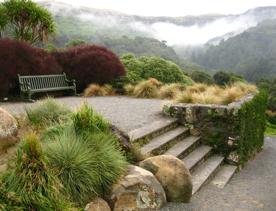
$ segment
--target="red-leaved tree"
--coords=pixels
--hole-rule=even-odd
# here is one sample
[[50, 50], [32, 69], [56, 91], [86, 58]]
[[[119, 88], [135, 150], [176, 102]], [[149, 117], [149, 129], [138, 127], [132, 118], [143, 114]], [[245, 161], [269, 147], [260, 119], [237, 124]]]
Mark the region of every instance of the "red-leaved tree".
[[106, 48], [101, 46], [93, 45], [82, 45], [65, 50], [61, 51], [56, 51], [52, 53], [55, 57], [57, 61], [61, 66], [66, 74], [71, 78], [76, 79], [78, 91], [82, 91], [91, 83], [97, 83], [101, 84], [108, 83], [121, 76], [125, 75], [125, 71], [124, 67], [117, 56], [112, 52]]
[[61, 67], [58, 64], [53, 56], [45, 51], [39, 48], [35, 48], [24, 42], [20, 41], [4, 39], [0, 39], [0, 96], [5, 97], [10, 95], [19, 94], [18, 79], [17, 74], [26, 75], [39, 75], [48, 74], [61, 73], [62, 71]]

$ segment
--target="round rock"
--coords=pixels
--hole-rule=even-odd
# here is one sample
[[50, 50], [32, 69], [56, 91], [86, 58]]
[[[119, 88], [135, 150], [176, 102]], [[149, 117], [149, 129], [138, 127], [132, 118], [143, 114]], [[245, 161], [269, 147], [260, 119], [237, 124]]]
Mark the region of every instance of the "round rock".
[[152, 172], [163, 187], [166, 193], [167, 200], [171, 202], [182, 202], [187, 203], [190, 201], [192, 194], [192, 181], [191, 176], [189, 170], [185, 166], [184, 162], [173, 156], [169, 155], [158, 155], [160, 156], [151, 157], [145, 160], [140, 163], [140, 167]]
[[93, 200], [93, 201], [86, 205], [85, 210], [86, 211], [111, 211], [111, 210], [107, 202], [101, 198], [97, 198]]
[[6, 111], [4, 109], [0, 108], [0, 151], [13, 144], [16, 143], [17, 139], [17, 131], [18, 133], [17, 123], [16, 119]]
[[127, 174], [120, 179], [117, 184], [113, 185], [111, 193], [111, 200], [114, 207], [114, 211], [120, 211], [124, 210], [131, 211], [156, 210], [160, 209], [166, 202], [166, 195], [161, 185], [151, 172], [137, 166], [129, 165], [128, 168]]

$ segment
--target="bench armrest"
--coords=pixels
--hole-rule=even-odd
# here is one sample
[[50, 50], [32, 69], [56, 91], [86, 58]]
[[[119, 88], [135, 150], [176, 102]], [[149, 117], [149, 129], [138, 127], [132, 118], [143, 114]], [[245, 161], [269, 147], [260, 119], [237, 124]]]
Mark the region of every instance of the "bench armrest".
[[70, 80], [66, 78], [65, 81], [68, 83], [72, 83], [70, 84], [75, 85], [76, 84], [76, 80], [74, 79]]
[[20, 88], [22, 90], [31, 90], [31, 85], [28, 81], [27, 83], [19, 82]]

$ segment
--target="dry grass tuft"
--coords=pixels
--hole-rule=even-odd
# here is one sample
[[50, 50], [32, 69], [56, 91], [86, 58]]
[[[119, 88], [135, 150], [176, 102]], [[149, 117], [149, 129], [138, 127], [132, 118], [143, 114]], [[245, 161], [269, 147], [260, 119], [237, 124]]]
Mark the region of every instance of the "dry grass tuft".
[[176, 96], [174, 100], [175, 103], [193, 103], [193, 94], [191, 92], [185, 91], [183, 92], [182, 92], [177, 95]]
[[139, 98], [158, 98], [159, 96], [159, 90], [162, 85], [163, 84], [156, 79], [152, 78], [151, 78], [146, 81], [142, 81], [135, 85], [128, 84], [124, 86], [125, 91], [127, 95], [133, 96]]
[[185, 91], [180, 93], [174, 98], [174, 102], [179, 103], [188, 103], [211, 104], [215, 104], [226, 105], [233, 102], [238, 100], [244, 96], [250, 93], [256, 93], [258, 92], [257, 87], [251, 84], [249, 84], [238, 82], [223, 88], [215, 85], [210, 86], [203, 84], [196, 84], [192, 86], [188, 87], [187, 87]]
[[147, 81], [143, 81], [138, 84], [134, 87], [133, 94], [134, 97], [141, 98], [157, 98], [159, 95], [158, 87], [154, 84], [156, 83], [151, 83], [153, 82], [149, 80]]
[[154, 78], [149, 78], [147, 81], [153, 85], [159, 87], [163, 86], [162, 85], [162, 82], [161, 82]]
[[101, 86], [97, 84], [91, 84], [85, 89], [84, 94], [85, 97], [98, 96], [108, 96], [115, 95], [115, 91], [114, 93], [113, 89], [111, 85], [105, 85]]
[[209, 86], [206, 84], [201, 83], [197, 83], [191, 86], [187, 87], [187, 91], [189, 92], [196, 93], [201, 93], [206, 91], [206, 90]]
[[161, 87], [159, 95], [161, 99], [172, 99], [176, 97], [179, 93], [185, 89], [185, 87], [183, 85], [179, 84], [169, 84], [165, 85]]
[[131, 84], [126, 84], [124, 87], [124, 89], [127, 95], [132, 96], [133, 94], [133, 93], [135, 86]]

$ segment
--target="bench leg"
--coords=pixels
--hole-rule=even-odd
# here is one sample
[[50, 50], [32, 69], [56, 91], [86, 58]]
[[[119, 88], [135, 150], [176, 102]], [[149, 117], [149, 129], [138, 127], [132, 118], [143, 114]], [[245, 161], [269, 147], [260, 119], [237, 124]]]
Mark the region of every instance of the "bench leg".
[[28, 101], [33, 102], [34, 102], [36, 101], [31, 99], [32, 95], [32, 93], [30, 92], [28, 92]]

